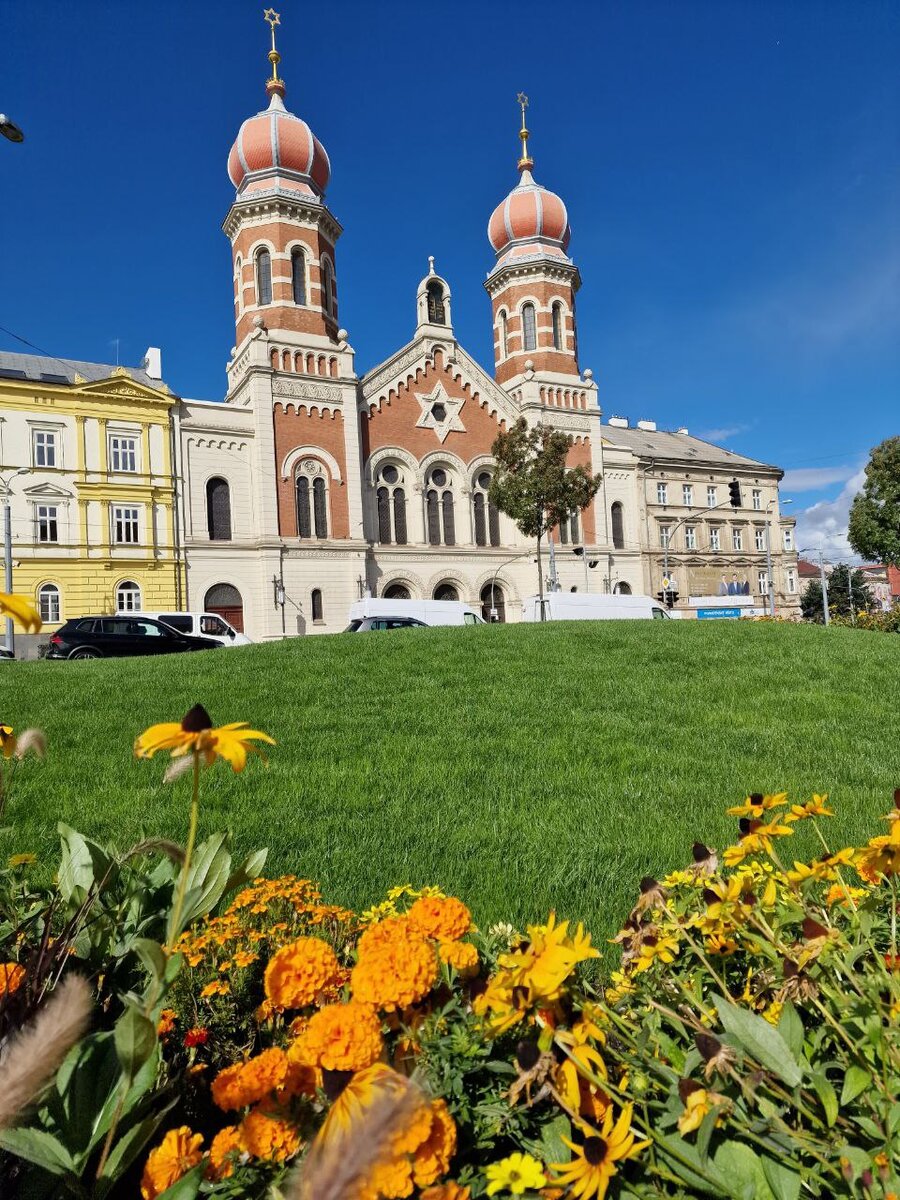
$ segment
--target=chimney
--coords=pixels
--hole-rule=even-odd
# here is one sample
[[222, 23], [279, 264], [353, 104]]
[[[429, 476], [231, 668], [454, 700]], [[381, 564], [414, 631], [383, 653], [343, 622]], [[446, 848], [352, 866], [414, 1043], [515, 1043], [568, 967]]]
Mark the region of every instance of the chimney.
[[152, 379], [162, 381], [161, 360], [161, 349], [156, 347], [148, 347], [143, 362], [142, 366], [148, 376]]
[[677, 434], [682, 435], [688, 435], [689, 431], [687, 427], [679, 427], [676, 431]]
[[641, 419], [637, 423], [637, 429], [645, 431], [656, 431], [657, 427], [656, 422], [651, 420]]
[[629, 424], [628, 418], [619, 416], [610, 416], [608, 420], [608, 425], [613, 427], [628, 428]]

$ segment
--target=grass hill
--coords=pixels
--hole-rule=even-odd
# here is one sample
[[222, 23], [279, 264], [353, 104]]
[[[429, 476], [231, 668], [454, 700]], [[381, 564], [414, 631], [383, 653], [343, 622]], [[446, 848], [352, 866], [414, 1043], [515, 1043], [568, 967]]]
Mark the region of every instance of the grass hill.
[[269, 845], [268, 872], [291, 871], [320, 879], [329, 898], [366, 907], [396, 882], [435, 883], [467, 899], [479, 922], [541, 918], [550, 910], [586, 920], [597, 937], [608, 936], [628, 909], [640, 877], [685, 864], [695, 838], [719, 847], [733, 842], [735, 822], [723, 810], [752, 791], [830, 792], [840, 816], [831, 824], [835, 845], [869, 837], [900, 779], [897, 698], [900, 639], [850, 630], [747, 623], [602, 622], [421, 631], [303, 639], [198, 655], [96, 662], [40, 662], [0, 666], [0, 718], [20, 729], [37, 724], [49, 734], [49, 758], [22, 769], [0, 841], [0, 862], [11, 853], [34, 850], [49, 867], [55, 863], [58, 819], [123, 848], [149, 834], [185, 839], [189, 783], [162, 784], [164, 761], [138, 762], [130, 756], [133, 737], [154, 721], [175, 720], [201, 701], [219, 724], [244, 719], [278, 739], [267, 771], [256, 761], [239, 777], [220, 764], [204, 776], [200, 834], [230, 827], [238, 852]]

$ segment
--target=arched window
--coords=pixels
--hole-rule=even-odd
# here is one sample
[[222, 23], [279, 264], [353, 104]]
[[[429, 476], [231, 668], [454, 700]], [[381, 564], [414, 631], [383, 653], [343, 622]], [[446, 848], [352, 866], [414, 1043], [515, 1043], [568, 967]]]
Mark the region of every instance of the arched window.
[[473, 497], [475, 535], [476, 546], [500, 546], [499, 510], [489, 499], [489, 489], [491, 481], [490, 471], [481, 471], [474, 482]]
[[625, 544], [624, 535], [624, 527], [623, 506], [621, 502], [615, 501], [611, 508], [611, 524], [613, 545], [615, 549], [624, 549]]
[[534, 305], [530, 302], [523, 305], [521, 311], [523, 346], [523, 351], [532, 351], [536, 349], [536, 325]]
[[494, 622], [505, 623], [505, 595], [502, 587], [495, 579], [482, 588], [480, 595], [483, 619], [489, 623]]
[[444, 582], [438, 585], [435, 590], [433, 596], [434, 600], [458, 602], [460, 598], [458, 590], [454, 584]]
[[269, 251], [264, 248], [258, 251], [256, 257], [257, 304], [261, 306], [272, 304], [272, 284], [271, 259]]
[[558, 526], [558, 539], [560, 543], [564, 545], [568, 544], [569, 536], [569, 523], [568, 519], [563, 519]]
[[394, 526], [396, 543], [404, 546], [407, 542], [406, 509], [406, 500], [404, 488], [398, 487], [394, 489], [393, 498]]
[[224, 583], [219, 583], [208, 589], [204, 598], [204, 611], [217, 614], [230, 624], [237, 631], [242, 633], [244, 628], [243, 617], [243, 603], [241, 595], [237, 588], [230, 584]]
[[632, 591], [631, 586], [625, 582], [620, 582], [616, 584], [614, 591], [616, 594], [625, 595], [631, 595]]
[[558, 301], [552, 305], [552, 327], [553, 343], [554, 349], [559, 350], [563, 349], [562, 330], [562, 304]]
[[328, 538], [327, 489], [323, 470], [319, 463], [313, 460], [306, 460], [301, 465], [296, 475], [295, 488], [297, 519], [297, 535], [301, 538], [315, 537], [321, 539]]
[[321, 272], [323, 295], [323, 301], [322, 306], [325, 312], [329, 316], [334, 316], [334, 273], [330, 260], [324, 259], [322, 262], [322, 274]]
[[444, 531], [444, 544], [448, 546], [455, 546], [455, 523], [453, 497], [452, 492], [448, 490], [443, 493], [442, 500], [442, 511]]
[[442, 325], [446, 323], [446, 317], [444, 293], [441, 283], [435, 280], [429, 283], [426, 290], [427, 302], [427, 316], [430, 323]]
[[501, 310], [499, 316], [500, 342], [500, 353], [502, 358], [508, 357], [508, 322], [507, 315], [505, 310]]
[[427, 482], [426, 501], [426, 519], [428, 540], [431, 545], [455, 545], [455, 520], [454, 499], [449, 476], [445, 468], [438, 466], [432, 469]]
[[298, 248], [293, 248], [291, 256], [292, 290], [293, 302], [297, 305], [306, 305], [306, 275], [305, 256], [302, 250]]
[[438, 494], [435, 489], [429, 489], [426, 494], [426, 508], [428, 540], [430, 545], [440, 545], [441, 541], [439, 502]]
[[377, 502], [379, 541], [383, 544], [389, 544], [391, 540], [391, 509], [390, 496], [387, 487], [379, 487], [376, 494]]
[[406, 508], [406, 496], [401, 471], [395, 463], [387, 462], [378, 471], [378, 485], [376, 493], [378, 528], [378, 539], [380, 543], [405, 545], [407, 541]]
[[60, 623], [61, 617], [60, 589], [54, 584], [49, 583], [41, 586], [38, 593], [38, 604], [41, 620], [45, 623]]
[[410, 589], [403, 583], [396, 582], [387, 586], [382, 594], [385, 599], [406, 600], [411, 599]]
[[320, 622], [324, 621], [323, 612], [322, 590], [317, 588], [312, 590], [311, 595], [311, 612], [313, 622]]
[[141, 590], [138, 584], [129, 580], [121, 582], [117, 587], [115, 595], [116, 601], [116, 612], [140, 611], [142, 606]]
[[211, 540], [231, 540], [232, 534], [231, 528], [230, 491], [227, 481], [218, 477], [214, 477], [207, 482], [206, 489], [208, 534]]
[[570, 515], [570, 521], [569, 521], [571, 540], [573, 545], [578, 544], [581, 540], [579, 511], [573, 511]]

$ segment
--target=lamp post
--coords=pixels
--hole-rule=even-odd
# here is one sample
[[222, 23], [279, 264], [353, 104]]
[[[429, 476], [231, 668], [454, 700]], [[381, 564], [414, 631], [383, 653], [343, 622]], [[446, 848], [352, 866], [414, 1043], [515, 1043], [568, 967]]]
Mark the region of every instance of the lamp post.
[[[8, 595], [13, 592], [12, 559], [11, 511], [10, 500], [11, 496], [10, 485], [12, 479], [30, 472], [30, 468], [22, 467], [4, 477], [0, 477], [0, 485], [3, 491], [4, 523], [4, 546], [5, 580], [4, 589]], [[12, 619], [7, 616], [6, 623], [6, 648], [14, 653], [14, 625]]]
[[821, 547], [808, 547], [803, 548], [798, 551], [800, 555], [811, 552], [818, 553], [819, 557], [820, 573], [820, 579], [823, 603], [823, 614], [824, 624], [827, 628], [830, 620], [827, 581], [824, 566], [824, 556]]
[[500, 563], [495, 570], [491, 579], [491, 615], [492, 619], [496, 614], [495, 595], [496, 581], [501, 570], [512, 563], [524, 557], [530, 557], [533, 551], [529, 550], [520, 553]]
[[[774, 498], [767, 503], [766, 514], [766, 541], [768, 601], [769, 615], [774, 618], [776, 614], [775, 607], [775, 596], [771, 547], [771, 521], [770, 516], [772, 506], [777, 502]], [[788, 505], [794, 502], [790, 499], [782, 500], [782, 505]]]

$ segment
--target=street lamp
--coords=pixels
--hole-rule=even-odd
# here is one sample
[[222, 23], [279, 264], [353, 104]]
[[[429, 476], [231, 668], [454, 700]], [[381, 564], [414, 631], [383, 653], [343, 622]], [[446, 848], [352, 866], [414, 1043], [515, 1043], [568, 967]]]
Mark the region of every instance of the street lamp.
[[817, 552], [819, 556], [820, 574], [821, 587], [823, 603], [823, 612], [824, 624], [827, 628], [830, 619], [829, 614], [829, 607], [827, 583], [824, 565], [824, 557], [822, 548], [809, 547], [798, 550], [798, 554]]
[[[10, 484], [13, 478], [30, 473], [30, 468], [22, 467], [6, 476], [0, 476], [0, 485], [3, 491], [4, 525], [5, 592], [11, 595], [13, 590], [12, 567], [12, 540], [11, 529]], [[6, 648], [14, 653], [14, 625], [11, 617], [6, 618]]]
[[600, 560], [594, 559], [589, 560], [587, 555], [585, 546], [582, 545], [578, 546], [573, 546], [573, 553], [583, 561], [585, 581], [585, 592], [589, 593], [589, 577], [588, 570], [595, 568]]
[[[776, 614], [775, 609], [775, 598], [771, 544], [771, 529], [770, 512], [773, 505], [777, 503], [777, 498], [769, 501], [766, 508], [766, 540], [768, 601], [769, 615], [774, 618]], [[793, 499], [787, 498], [780, 503], [785, 506], [793, 503]]]
[[24, 134], [20, 128], [8, 117], [4, 114], [0, 112], [0, 133], [11, 142], [20, 143], [24, 142]]

